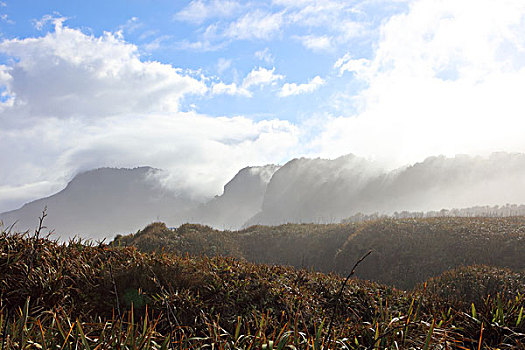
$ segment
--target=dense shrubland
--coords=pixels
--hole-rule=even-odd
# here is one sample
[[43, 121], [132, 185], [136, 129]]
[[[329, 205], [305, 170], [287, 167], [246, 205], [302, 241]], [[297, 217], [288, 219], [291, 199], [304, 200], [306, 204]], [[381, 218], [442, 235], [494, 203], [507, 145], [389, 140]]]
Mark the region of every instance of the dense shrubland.
[[297, 268], [305, 268], [323, 272], [335, 272], [344, 275], [355, 261], [369, 250], [373, 250], [372, 256], [364, 262], [357, 272], [359, 278], [368, 279], [402, 288], [409, 288], [443, 272], [457, 267], [478, 264], [510, 268], [517, 271], [525, 269], [523, 254], [525, 250], [525, 217], [438, 217], [419, 219], [398, 219], [386, 218], [363, 222], [321, 225], [315, 224], [290, 224], [278, 226], [254, 226], [238, 231], [218, 231], [206, 226], [187, 224], [172, 230], [160, 223], [155, 223], [132, 235], [117, 237], [113, 243], [123, 246], [134, 246], [143, 251], [172, 251], [183, 255], [187, 253], [194, 254], [232, 256], [259, 263], [292, 265]]

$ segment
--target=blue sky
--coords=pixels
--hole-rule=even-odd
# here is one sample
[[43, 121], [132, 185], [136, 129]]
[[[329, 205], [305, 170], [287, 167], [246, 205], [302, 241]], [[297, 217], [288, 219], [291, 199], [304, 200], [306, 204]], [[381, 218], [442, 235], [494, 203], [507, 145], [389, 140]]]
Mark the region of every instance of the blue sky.
[[29, 200], [58, 191], [77, 172], [103, 166], [126, 167], [149, 165], [167, 170], [165, 184], [180, 193], [199, 197], [218, 194], [225, 183], [243, 166], [285, 162], [299, 156], [334, 158], [349, 153], [375, 160], [387, 169], [423, 160], [430, 155], [485, 154], [498, 151], [525, 152], [525, 103], [521, 91], [525, 91], [525, 3], [520, 0], [489, 1], [417, 0], [297, 0], [249, 1], [227, 0], [157, 1], [45, 1], [1, 0], [0, 11], [0, 162], [10, 165], [0, 173], [0, 211], [12, 209]]
[[[196, 72], [195, 76], [202, 74], [212, 81], [241, 85], [244, 77], [257, 67], [272, 70], [274, 75], [281, 77], [272, 84], [262, 84], [253, 92], [253, 96], [226, 94], [188, 97], [183, 100], [182, 111], [191, 109], [213, 116], [242, 115], [257, 119], [275, 117], [293, 121], [301, 120], [314, 110], [321, 112], [338, 112], [331, 105], [323, 103], [335, 92], [350, 88], [354, 92], [360, 85], [348, 86], [348, 77], [340, 77], [332, 65], [350, 49], [354, 58], [370, 58], [373, 52], [372, 47], [379, 34], [378, 26], [390, 16], [408, 10], [405, 2], [376, 1], [372, 2], [321, 2], [313, 4], [310, 9], [295, 2], [185, 1], [138, 1], [93, 1], [89, 2], [71, 1], [4, 1], [3, 14], [8, 16], [2, 23], [2, 35], [5, 39], [38, 37], [53, 29], [56, 18], [62, 18], [64, 26], [77, 29], [88, 35], [99, 37], [105, 32], [118, 33], [125, 42], [136, 45], [142, 60], [153, 60]], [[321, 77], [315, 93], [299, 94], [287, 98], [279, 97], [278, 90], [285, 83], [306, 84], [317, 76]]]

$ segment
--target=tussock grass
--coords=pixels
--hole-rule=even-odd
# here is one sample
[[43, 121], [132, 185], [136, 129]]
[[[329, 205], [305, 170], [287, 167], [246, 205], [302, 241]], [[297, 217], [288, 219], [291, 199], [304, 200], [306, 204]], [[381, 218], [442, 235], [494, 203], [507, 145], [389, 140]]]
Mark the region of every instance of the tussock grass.
[[524, 298], [511, 282], [518, 277], [507, 270], [491, 273], [505, 286], [495, 288], [501, 293], [483, 296], [471, 306], [470, 296], [458, 289], [447, 292], [444, 287], [464, 284], [468, 274], [482, 278], [488, 271], [478, 268], [452, 271], [409, 292], [369, 282], [352, 279], [342, 288], [344, 281], [340, 276], [276, 265], [255, 264], [234, 257], [183, 255], [163, 252], [141, 253], [135, 248], [90, 243], [77, 240], [61, 244], [46, 237], [1, 231], [0, 239], [0, 349], [11, 349], [313, 349], [356, 349], [525, 348]]

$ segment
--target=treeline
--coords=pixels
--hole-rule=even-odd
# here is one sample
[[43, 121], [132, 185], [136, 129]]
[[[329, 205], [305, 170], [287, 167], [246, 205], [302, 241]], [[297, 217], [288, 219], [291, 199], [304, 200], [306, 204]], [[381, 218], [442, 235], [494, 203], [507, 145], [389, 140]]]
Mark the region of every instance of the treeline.
[[465, 208], [442, 209], [438, 211], [403, 211], [399, 212], [397, 211], [389, 215], [376, 212], [369, 214], [357, 213], [342, 220], [341, 223], [370, 221], [374, 220], [392, 218], [396, 219], [417, 218], [451, 217], [500, 217], [521, 216], [525, 216], [525, 205], [509, 204], [508, 203], [503, 206], [496, 205], [492, 206], [477, 206]]

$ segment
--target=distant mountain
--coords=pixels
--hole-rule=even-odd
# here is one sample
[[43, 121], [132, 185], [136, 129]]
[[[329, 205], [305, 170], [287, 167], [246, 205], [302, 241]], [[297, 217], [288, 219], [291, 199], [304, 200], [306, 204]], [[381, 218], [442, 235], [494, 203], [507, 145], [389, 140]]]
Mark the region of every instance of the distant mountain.
[[457, 156], [451, 159], [443, 156], [427, 158], [422, 162], [387, 172], [375, 162], [352, 155], [347, 155], [333, 160], [300, 158], [290, 161], [282, 166], [271, 165], [243, 168], [224, 187], [224, 192], [208, 201], [199, 202], [176, 194], [160, 184], [161, 170], [145, 167], [130, 169], [103, 168], [79, 174], [59, 193], [27, 204], [17, 210], [0, 214], [0, 220], [8, 226], [16, 221], [18, 230], [33, 230], [44, 207], [49, 209], [45, 225], [65, 238], [76, 235], [98, 239], [136, 231], [154, 221], [163, 221], [169, 226], [177, 226], [183, 223], [199, 223], [222, 229], [234, 230], [256, 224], [274, 225], [285, 223], [335, 223], [360, 213], [367, 214], [375, 213], [388, 214], [405, 211], [418, 212], [513, 203], [525, 203], [525, 154], [496, 153], [488, 157]]
[[44, 223], [49, 229], [55, 230], [56, 234], [64, 238], [71, 237], [75, 235], [86, 238], [101, 239], [105, 237], [111, 237], [118, 233], [128, 233], [136, 230], [153, 221], [161, 220], [173, 225], [181, 224], [181, 214], [197, 204], [192, 201], [178, 197], [162, 188], [154, 176], [161, 171], [148, 167], [140, 167], [132, 169], [125, 169], [103, 168], [85, 172], [74, 177], [63, 190], [49, 197], [40, 199], [26, 204], [19, 209], [0, 214], [0, 219], [6, 226], [16, 222], [16, 229], [23, 231], [35, 229], [42, 211], [46, 206], [48, 216]]
[[222, 229], [238, 229], [250, 218], [260, 211], [268, 183], [279, 166], [273, 165], [265, 165], [267, 166], [247, 167], [239, 171], [232, 180], [225, 185], [223, 194], [212, 199], [208, 202], [197, 207], [189, 211], [187, 221], [203, 224]]
[[357, 204], [352, 202], [367, 185], [370, 180], [382, 174], [380, 168], [368, 160], [351, 155], [347, 155], [334, 160], [301, 158], [290, 161], [276, 171], [268, 185], [262, 206], [262, 210], [246, 224], [278, 224], [290, 222], [298, 223], [303, 222], [334, 222], [350, 213]]
[[453, 158], [441, 156], [428, 158], [422, 162], [389, 172], [383, 171], [373, 162], [350, 155], [331, 160], [321, 159], [296, 159], [289, 162], [276, 171], [268, 185], [260, 212], [246, 222], [246, 226], [257, 224], [273, 225], [291, 222], [321, 223], [338, 222], [346, 217], [359, 213], [391, 213], [404, 210], [415, 211], [439, 210], [443, 208], [462, 208], [475, 206], [525, 202], [525, 154], [496, 153], [488, 157], [457, 156]]
[[110, 238], [117, 234], [123, 234], [134, 232], [148, 224], [155, 221], [162, 221], [171, 226], [177, 226], [187, 222], [202, 223], [219, 228], [228, 229], [237, 229], [260, 210], [267, 185], [274, 172], [280, 167], [273, 165], [241, 169], [234, 178], [224, 186], [224, 193], [203, 203], [178, 196], [159, 183], [157, 175], [161, 175], [161, 170], [148, 167], [129, 169], [102, 168], [79, 174], [61, 191], [49, 197], [30, 202], [19, 209], [0, 214], [0, 219], [6, 226], [16, 222], [16, 229], [22, 231], [35, 229], [42, 211], [46, 206], [48, 216], [44, 222], [47, 227], [63, 238], [78, 236], [85, 238], [101, 239], [105, 237]]

